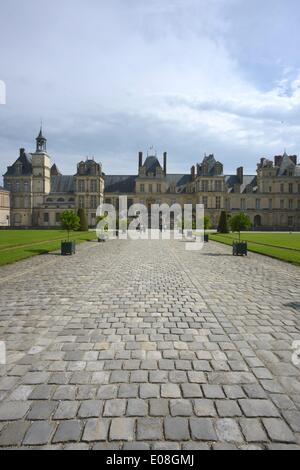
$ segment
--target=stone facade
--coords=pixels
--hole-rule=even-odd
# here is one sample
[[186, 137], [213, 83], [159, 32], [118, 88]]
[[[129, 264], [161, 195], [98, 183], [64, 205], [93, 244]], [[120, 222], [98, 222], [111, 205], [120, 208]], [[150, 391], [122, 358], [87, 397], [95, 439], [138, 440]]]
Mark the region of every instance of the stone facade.
[[0, 186], [0, 227], [5, 227], [10, 225], [10, 193]]
[[91, 159], [78, 163], [76, 174], [67, 176], [61, 174], [55, 164], [51, 167], [51, 159], [47, 151], [47, 142], [41, 130], [36, 140], [36, 153], [27, 153], [21, 148], [19, 157], [13, 165], [8, 168], [4, 178], [5, 189], [11, 192], [11, 209], [10, 218], [12, 226], [27, 227], [58, 227], [61, 212], [70, 209], [84, 208], [87, 214], [89, 226], [95, 226], [97, 208], [101, 202], [111, 203], [118, 209], [119, 196], [124, 195], [128, 196], [128, 207], [134, 203], [142, 203], [148, 207], [155, 203], [180, 204], [203, 203], [207, 212], [216, 228], [221, 210], [226, 210], [232, 214], [242, 211], [250, 216], [254, 228], [270, 230], [300, 230], [300, 167], [297, 163], [297, 157], [285, 154], [274, 158], [274, 162], [265, 158], [261, 159], [255, 175], [245, 175], [242, 167], [238, 168], [235, 175], [225, 175], [223, 165], [215, 159], [214, 155], [205, 156], [202, 162], [192, 167], [189, 174], [171, 174], [167, 172], [167, 153], [164, 153], [162, 164], [152, 151], [144, 158], [142, 151], [138, 156], [138, 173], [134, 175], [105, 175], [100, 164]]

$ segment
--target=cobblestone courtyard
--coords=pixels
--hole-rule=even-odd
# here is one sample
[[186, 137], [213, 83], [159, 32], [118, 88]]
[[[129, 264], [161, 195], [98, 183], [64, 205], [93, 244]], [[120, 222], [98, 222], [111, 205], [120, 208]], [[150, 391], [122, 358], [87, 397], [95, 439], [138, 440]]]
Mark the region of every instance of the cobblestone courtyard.
[[213, 243], [208, 244], [202, 252], [187, 252], [183, 242], [132, 242], [112, 241], [105, 244], [87, 243], [79, 247], [76, 256], [67, 258], [52, 254], [38, 257], [0, 269], [0, 341], [5, 341], [8, 352], [8, 366], [0, 366], [0, 444], [1, 448], [18, 447], [121, 449], [147, 449], [300, 448], [300, 368], [292, 364], [292, 343], [300, 338], [300, 268], [253, 254], [245, 258], [232, 258], [229, 247]]

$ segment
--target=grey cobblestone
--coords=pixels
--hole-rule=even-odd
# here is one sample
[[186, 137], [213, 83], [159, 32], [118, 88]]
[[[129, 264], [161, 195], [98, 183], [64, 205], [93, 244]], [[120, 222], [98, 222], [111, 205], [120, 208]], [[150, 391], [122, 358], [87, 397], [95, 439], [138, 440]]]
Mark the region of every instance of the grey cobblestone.
[[293, 341], [300, 340], [300, 322], [297, 304], [299, 297], [300, 271], [298, 267], [250, 253], [248, 258], [232, 258], [229, 247], [209, 242], [201, 252], [186, 252], [184, 243], [173, 241], [126, 242], [115, 241], [105, 244], [89, 243], [79, 246], [76, 256], [63, 259], [57, 256], [37, 257], [0, 269], [1, 296], [0, 301], [0, 335], [8, 344], [9, 362], [6, 367], [0, 367], [0, 444], [1, 448], [22, 447], [52, 448], [139, 449], [227, 449], [300, 448], [300, 389], [299, 368], [293, 365], [291, 359]]

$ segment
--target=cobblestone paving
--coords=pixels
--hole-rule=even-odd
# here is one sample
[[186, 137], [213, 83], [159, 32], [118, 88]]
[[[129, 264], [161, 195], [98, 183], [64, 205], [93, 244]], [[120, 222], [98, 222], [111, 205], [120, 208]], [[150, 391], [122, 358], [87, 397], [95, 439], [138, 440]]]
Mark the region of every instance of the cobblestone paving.
[[76, 256], [67, 258], [52, 254], [32, 259], [0, 269], [0, 340], [6, 341], [9, 365], [0, 367], [0, 444], [2, 448], [20, 447], [64, 449], [263, 449], [300, 448], [300, 368], [292, 364], [292, 342], [300, 339], [300, 268], [253, 254], [246, 258], [233, 258], [228, 247], [210, 242], [202, 252], [187, 252], [183, 242], [131, 242], [111, 241], [106, 244], [88, 243], [79, 247]]

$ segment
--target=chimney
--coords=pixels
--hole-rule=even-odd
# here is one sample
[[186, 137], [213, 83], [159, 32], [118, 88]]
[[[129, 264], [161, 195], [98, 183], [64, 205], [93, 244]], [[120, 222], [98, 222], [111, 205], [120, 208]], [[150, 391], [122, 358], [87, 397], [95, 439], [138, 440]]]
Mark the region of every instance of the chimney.
[[143, 152], [139, 152], [139, 167], [140, 169], [143, 165]]
[[25, 149], [24, 148], [20, 148], [20, 157], [22, 157], [25, 153]]
[[163, 155], [164, 161], [164, 172], [166, 176], [167, 174], [167, 153], [166, 151]]
[[237, 176], [239, 180], [239, 183], [242, 184], [243, 184], [244, 174], [244, 169], [243, 167], [239, 167], [237, 170]]
[[274, 159], [275, 166], [279, 167], [279, 165], [280, 167], [283, 159], [283, 156], [278, 155], [280, 156], [275, 156]]
[[192, 181], [196, 180], [195, 179], [195, 174], [196, 170], [195, 166], [192, 166], [191, 169], [191, 173]]

